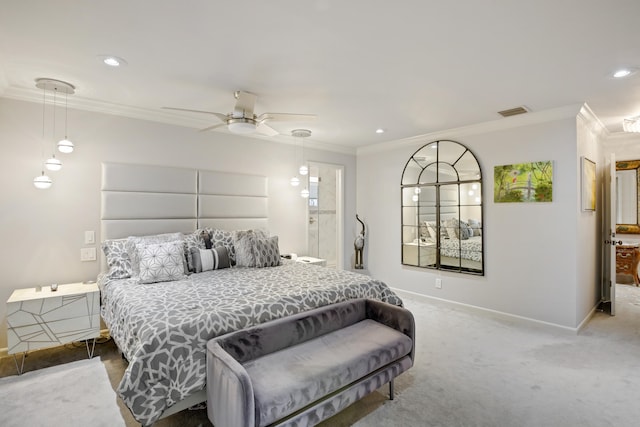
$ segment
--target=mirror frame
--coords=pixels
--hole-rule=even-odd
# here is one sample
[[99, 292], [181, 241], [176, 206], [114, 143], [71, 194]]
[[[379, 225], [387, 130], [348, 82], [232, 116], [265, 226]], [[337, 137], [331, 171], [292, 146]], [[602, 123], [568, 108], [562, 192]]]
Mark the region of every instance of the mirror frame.
[[[638, 187], [638, 180], [640, 176], [640, 160], [631, 160], [627, 161], [616, 161], [616, 171], [621, 170], [636, 170], [636, 204], [640, 199], [640, 195]], [[625, 234], [640, 234], [640, 219], [637, 219], [637, 224], [616, 224], [616, 233]], [[640, 216], [640, 211], [639, 209], [637, 216]]]
[[[484, 190], [481, 165], [474, 153], [461, 143], [451, 140], [443, 139], [427, 143], [414, 152], [404, 166], [400, 183], [401, 235], [401, 264], [406, 266], [483, 276], [485, 272], [485, 244], [483, 196]], [[472, 263], [479, 263], [479, 267], [475, 265], [469, 265], [461, 255], [461, 251], [478, 253], [476, 249], [464, 249], [461, 242], [466, 239], [460, 236], [443, 238], [458, 240], [458, 246], [459, 256], [450, 258], [458, 260], [458, 265], [445, 263], [442, 258], [449, 258], [444, 252], [446, 248], [442, 244], [443, 235], [441, 230], [445, 228], [441, 221], [443, 215], [450, 215], [447, 209], [454, 208], [458, 214], [452, 218], [457, 220], [460, 233], [461, 207], [479, 208], [479, 213], [477, 229], [478, 233], [473, 235], [480, 237], [480, 261], [472, 259]], [[413, 208], [405, 203], [405, 190], [409, 190], [408, 194], [412, 195], [413, 201], [419, 203], [416, 207], [419, 213], [421, 204], [420, 199], [425, 190], [433, 187], [435, 198], [431, 201], [433, 205], [427, 208], [434, 208], [435, 222], [435, 246], [431, 243], [422, 251], [422, 238], [417, 238], [412, 242], [405, 241], [405, 228], [413, 229], [416, 234], [421, 233], [423, 226], [420, 220], [413, 224], [405, 224], [405, 208]], [[479, 201], [461, 203], [460, 191], [465, 185], [479, 184]], [[472, 158], [475, 166], [473, 177], [467, 176], [462, 177], [459, 162], [468, 155]], [[455, 204], [451, 204], [449, 199], [441, 200], [442, 188], [456, 187], [457, 195]], [[428, 147], [435, 148], [435, 154], [425, 164], [425, 159], [416, 160], [424, 156], [416, 156]], [[416, 256], [416, 262], [409, 262], [405, 257], [406, 246], [417, 244], [417, 250], [412, 250], [408, 257]], [[405, 176], [410, 165], [417, 165], [420, 170], [417, 176]], [[460, 152], [443, 156], [442, 150], [446, 150], [447, 146], [454, 146]], [[423, 173], [429, 170], [436, 173], [433, 179], [425, 181], [422, 177]], [[443, 178], [441, 171], [449, 168], [452, 173], [453, 179]], [[428, 262], [423, 264], [422, 255], [429, 258]]]

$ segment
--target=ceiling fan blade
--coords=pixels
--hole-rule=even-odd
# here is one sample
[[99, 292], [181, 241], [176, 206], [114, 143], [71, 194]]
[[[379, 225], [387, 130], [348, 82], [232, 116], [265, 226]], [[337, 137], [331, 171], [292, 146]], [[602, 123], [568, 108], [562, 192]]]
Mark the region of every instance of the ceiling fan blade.
[[225, 123], [218, 124], [210, 126], [206, 128], [200, 129], [199, 132], [204, 132], [215, 129], [221, 127], [226, 126], [226, 120]]
[[226, 122], [227, 118], [227, 115], [220, 113], [207, 111], [190, 109], [179, 108], [169, 107], [160, 107], [163, 109], [174, 110], [179, 111], [190, 112], [203, 113], [213, 115], [217, 117], [221, 120]]
[[257, 127], [255, 132], [262, 135], [270, 136], [274, 136], [279, 134], [279, 132], [274, 129], [266, 124], [264, 123], [259, 123]]
[[311, 121], [315, 120], [318, 117], [314, 114], [301, 114], [279, 113], [262, 113], [256, 120], [260, 122], [277, 121], [298, 121], [302, 122]]
[[253, 118], [255, 104], [257, 97], [256, 95], [247, 92], [241, 91], [237, 91], [236, 94], [237, 101], [234, 108], [234, 117], [246, 117]]

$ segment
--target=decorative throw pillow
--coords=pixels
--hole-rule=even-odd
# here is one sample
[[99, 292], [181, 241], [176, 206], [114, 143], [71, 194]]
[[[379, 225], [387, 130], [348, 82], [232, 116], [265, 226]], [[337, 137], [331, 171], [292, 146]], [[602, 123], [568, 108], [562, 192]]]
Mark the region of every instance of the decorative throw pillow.
[[421, 240], [422, 239], [426, 239], [430, 237], [430, 234], [428, 229], [428, 225], [427, 221], [423, 221], [420, 226], [419, 231]]
[[126, 245], [127, 239], [118, 239], [116, 240], [105, 240], [101, 246], [106, 258], [108, 267], [107, 278], [117, 279], [128, 278], [132, 275], [131, 261], [128, 254]]
[[280, 265], [280, 256], [277, 236], [273, 236], [265, 239], [261, 238], [256, 238], [254, 248], [255, 266], [259, 268], [276, 266]]
[[194, 264], [192, 258], [192, 248], [203, 249], [207, 247], [206, 243], [208, 240], [210, 245], [210, 234], [204, 229], [198, 229], [192, 233], [184, 235], [185, 255], [187, 262], [187, 267], [189, 272], [194, 272]]
[[460, 227], [460, 239], [462, 240], [466, 240], [473, 236], [473, 231], [467, 222], [461, 221], [459, 221]]
[[469, 239], [469, 235], [468, 228], [461, 223], [458, 219], [454, 218], [449, 218], [451, 219], [446, 220], [446, 228], [448, 235], [450, 239], [456, 239], [465, 240]]
[[139, 258], [139, 283], [150, 283], [180, 280], [185, 278], [183, 256], [184, 252], [182, 240], [169, 242], [141, 245], [136, 245]]
[[473, 236], [479, 236], [482, 234], [481, 231], [481, 223], [479, 220], [473, 219], [468, 219], [468, 222], [470, 226], [473, 231]]
[[437, 238], [437, 232], [435, 222], [427, 222], [427, 227], [429, 235], [430, 238], [434, 240]]
[[212, 247], [218, 247], [223, 246], [227, 248], [229, 255], [231, 265], [236, 265], [236, 253], [234, 245], [234, 232], [225, 230], [217, 229], [213, 229], [207, 228], [204, 230], [208, 231], [210, 236]]
[[254, 243], [256, 234], [251, 230], [238, 230], [233, 232], [233, 245], [235, 249], [235, 265], [239, 267], [256, 267], [256, 262], [253, 250]]
[[135, 278], [139, 277], [139, 268], [140, 260], [137, 251], [137, 245], [142, 245], [163, 243], [173, 241], [179, 241], [182, 245], [183, 237], [182, 233], [176, 232], [178, 233], [168, 233], [155, 235], [141, 236], [128, 236], [126, 244], [127, 250], [131, 263], [132, 272], [131, 277]]
[[194, 272], [199, 273], [205, 271], [227, 268], [231, 267], [227, 248], [223, 246], [211, 249], [202, 249], [193, 247], [190, 249], [194, 267]]

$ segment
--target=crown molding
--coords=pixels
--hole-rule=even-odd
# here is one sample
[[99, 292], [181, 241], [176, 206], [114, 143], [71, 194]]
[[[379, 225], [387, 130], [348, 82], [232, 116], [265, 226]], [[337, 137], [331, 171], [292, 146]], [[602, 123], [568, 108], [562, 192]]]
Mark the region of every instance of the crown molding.
[[578, 117], [581, 117], [587, 123], [588, 127], [596, 136], [600, 137], [601, 141], [605, 141], [609, 138], [611, 134], [601, 121], [593, 112], [588, 105], [587, 103], [583, 104], [578, 113]]
[[[364, 155], [393, 150], [403, 147], [412, 147], [418, 144], [440, 139], [453, 139], [471, 135], [475, 135], [504, 130], [573, 117], [577, 117], [581, 110], [586, 104], [574, 104], [565, 106], [536, 112], [531, 112], [524, 114], [456, 128], [429, 133], [421, 135], [377, 144], [358, 148], [357, 155]], [[584, 113], [588, 114], [589, 110]]]

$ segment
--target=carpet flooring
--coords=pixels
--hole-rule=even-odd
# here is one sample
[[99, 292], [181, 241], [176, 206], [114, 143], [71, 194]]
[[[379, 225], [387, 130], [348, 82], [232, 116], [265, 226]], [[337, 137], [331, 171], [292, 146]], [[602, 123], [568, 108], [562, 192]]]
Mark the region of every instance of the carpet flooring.
[[0, 425], [7, 427], [65, 426], [70, 427], [124, 427], [125, 423], [121, 416], [117, 403], [118, 399], [112, 388], [104, 366], [98, 358], [77, 361], [25, 373], [21, 376], [15, 375], [0, 379]]
[[[396, 400], [387, 400], [388, 387], [383, 387], [320, 425], [324, 427], [356, 426], [361, 427], [415, 426], [480, 427], [537, 427], [608, 426], [623, 427], [640, 425], [640, 406], [636, 401], [640, 395], [640, 288], [618, 284], [617, 289], [617, 315], [613, 317], [598, 312], [578, 334], [561, 329], [485, 312], [475, 309], [400, 293], [416, 320], [416, 365], [396, 379]], [[83, 343], [29, 353], [25, 365], [26, 372], [87, 357]], [[120, 358], [112, 341], [106, 339], [96, 346], [95, 357], [100, 357], [115, 390], [127, 363]], [[183, 411], [156, 423], [156, 427], [183, 426], [211, 426], [204, 409]], [[0, 377], [16, 374], [13, 358], [2, 358], [0, 362]], [[118, 398], [121, 414], [127, 426], [138, 426], [126, 408]]]

